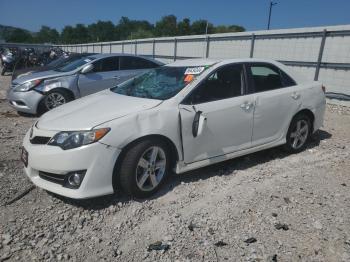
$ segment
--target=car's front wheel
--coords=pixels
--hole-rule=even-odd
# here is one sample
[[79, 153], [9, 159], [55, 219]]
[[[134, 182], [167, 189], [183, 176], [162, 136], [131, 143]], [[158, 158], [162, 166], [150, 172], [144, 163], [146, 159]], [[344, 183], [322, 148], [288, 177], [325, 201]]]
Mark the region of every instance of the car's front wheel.
[[158, 191], [168, 175], [170, 170], [170, 154], [166, 143], [155, 139], [146, 139], [131, 146], [127, 151], [124, 156], [119, 169], [119, 183], [125, 193], [140, 198], [148, 197]]
[[310, 136], [312, 131], [312, 127], [310, 118], [305, 114], [300, 114], [296, 116], [295, 116], [291, 123], [286, 137], [286, 141], [285, 148], [288, 152], [293, 153], [297, 153], [302, 151], [306, 148], [308, 140]]
[[72, 100], [68, 93], [64, 91], [60, 90], [54, 90], [46, 94], [42, 101], [41, 105], [42, 107], [42, 111], [46, 112], [66, 103], [70, 102]]

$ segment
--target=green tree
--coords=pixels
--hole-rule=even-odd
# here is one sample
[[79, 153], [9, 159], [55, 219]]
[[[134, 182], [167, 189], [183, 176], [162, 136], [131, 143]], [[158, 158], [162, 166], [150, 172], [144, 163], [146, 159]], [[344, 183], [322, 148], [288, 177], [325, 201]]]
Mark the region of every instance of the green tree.
[[57, 43], [59, 40], [59, 34], [56, 29], [51, 29], [50, 27], [46, 26], [42, 26], [40, 30], [36, 35], [35, 38], [35, 42], [40, 43]]
[[89, 37], [92, 41], [96, 42], [101, 41], [110, 41], [115, 39], [115, 28], [114, 24], [110, 21], [99, 21], [96, 23], [91, 24], [87, 27], [88, 31]]
[[74, 30], [72, 26], [65, 26], [63, 29], [61, 34], [61, 38], [62, 42], [68, 44], [73, 43], [74, 39]]
[[241, 26], [235, 25], [226, 26], [224, 25], [219, 25], [214, 28], [214, 33], [220, 33], [237, 32], [241, 32], [245, 31], [245, 28]]
[[115, 32], [117, 40], [131, 39], [131, 38], [135, 39], [135, 35], [139, 35], [148, 37], [152, 37], [153, 35], [154, 26], [147, 21], [143, 20], [130, 20], [130, 19], [126, 17], [122, 17], [116, 27]]
[[177, 31], [178, 35], [190, 35], [191, 33], [191, 26], [190, 19], [188, 18], [184, 18], [183, 20], [178, 23], [177, 27], [178, 33]]
[[[197, 20], [192, 23], [191, 28], [192, 34], [200, 35], [201, 34], [205, 34], [207, 29], [207, 33], [210, 34], [214, 32], [214, 27], [212, 23], [210, 23], [206, 20]], [[208, 26], [208, 28], [206, 27]], [[208, 22], [208, 25], [207, 24]]]
[[155, 35], [158, 36], [173, 36], [177, 35], [177, 20], [176, 16], [172, 15], [168, 15], [161, 18], [161, 20], [156, 23], [155, 30]]
[[5, 40], [6, 42], [21, 43], [31, 43], [33, 42], [33, 38], [31, 34], [27, 31], [22, 29], [16, 28], [6, 36]]

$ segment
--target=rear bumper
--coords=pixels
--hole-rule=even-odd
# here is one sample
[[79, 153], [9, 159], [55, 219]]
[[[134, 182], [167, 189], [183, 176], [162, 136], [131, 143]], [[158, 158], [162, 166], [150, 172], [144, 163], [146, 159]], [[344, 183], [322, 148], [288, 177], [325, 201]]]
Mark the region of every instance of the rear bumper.
[[[39, 187], [54, 193], [70, 198], [79, 199], [90, 198], [114, 193], [112, 181], [114, 166], [118, 157], [120, 152], [117, 148], [105, 145], [97, 142], [89, 145], [74, 149], [68, 150], [64, 150], [55, 146], [31, 144], [29, 140], [29, 131], [24, 138], [23, 146], [28, 151], [28, 165], [24, 169], [25, 173], [33, 183]], [[60, 175], [64, 175], [79, 170], [87, 170], [79, 189], [73, 189], [65, 187], [61, 184], [50, 181], [39, 176], [40, 172]]]
[[315, 132], [323, 126], [324, 118], [326, 107], [326, 100], [323, 100], [325, 101], [321, 103], [315, 108], [314, 112], [315, 120], [314, 118], [313, 132]]
[[14, 92], [13, 89], [10, 89], [7, 94], [7, 98], [11, 106], [14, 108], [18, 111], [30, 114], [35, 114], [37, 113], [37, 109], [40, 102], [43, 97], [43, 95], [33, 90], [26, 92]]

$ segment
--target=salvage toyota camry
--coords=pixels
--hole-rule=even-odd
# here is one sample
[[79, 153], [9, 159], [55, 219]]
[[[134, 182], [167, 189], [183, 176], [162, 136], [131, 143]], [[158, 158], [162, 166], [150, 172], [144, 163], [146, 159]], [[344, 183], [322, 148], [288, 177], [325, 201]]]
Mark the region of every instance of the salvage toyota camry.
[[290, 152], [295, 153], [305, 149], [309, 136], [322, 126], [325, 107], [324, 87], [318, 82], [307, 81], [276, 61], [251, 59], [219, 60], [194, 59], [180, 61], [152, 70], [115, 87], [64, 105], [45, 114], [30, 128], [24, 139], [22, 154], [26, 174], [34, 184], [49, 191], [71, 198], [87, 198], [110, 194], [118, 190], [137, 197], [147, 197], [156, 192], [173, 171], [177, 174], [257, 151], [281, 145]]

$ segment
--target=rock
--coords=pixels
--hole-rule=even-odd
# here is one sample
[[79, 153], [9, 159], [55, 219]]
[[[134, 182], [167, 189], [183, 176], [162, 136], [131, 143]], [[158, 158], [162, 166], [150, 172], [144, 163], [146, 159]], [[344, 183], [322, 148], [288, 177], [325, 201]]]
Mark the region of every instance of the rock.
[[249, 244], [257, 242], [257, 239], [253, 237], [251, 237], [243, 241], [246, 243]]
[[287, 197], [282, 198], [284, 199], [285, 203], [289, 204], [290, 203], [291, 203], [290, 199]]
[[275, 254], [273, 255], [268, 257], [267, 261], [272, 262], [277, 262], [277, 254]]
[[213, 244], [217, 247], [222, 247], [228, 245], [227, 243], [221, 240]]
[[170, 247], [170, 245], [168, 244], [164, 244], [160, 241], [156, 241], [158, 242], [153, 243], [148, 246], [147, 251], [149, 251], [149, 252], [153, 250], [160, 251], [162, 250], [167, 251]]
[[163, 237], [163, 239], [165, 242], [169, 242], [173, 241], [173, 237], [171, 235], [167, 235]]
[[289, 230], [289, 226], [287, 224], [281, 223], [277, 223], [276, 225], [275, 223], [275, 228], [278, 230], [283, 229], [285, 231]]
[[323, 227], [320, 221], [319, 222], [318, 220], [313, 223], [314, 228], [319, 229], [317, 230], [321, 230]]
[[12, 236], [9, 234], [3, 234], [2, 236], [3, 240], [2, 243], [3, 245], [7, 245], [11, 243], [12, 239]]

